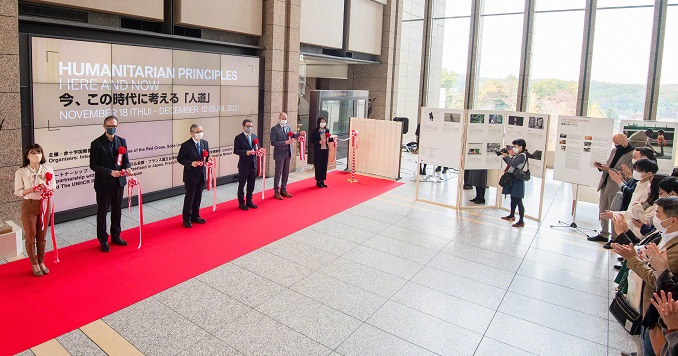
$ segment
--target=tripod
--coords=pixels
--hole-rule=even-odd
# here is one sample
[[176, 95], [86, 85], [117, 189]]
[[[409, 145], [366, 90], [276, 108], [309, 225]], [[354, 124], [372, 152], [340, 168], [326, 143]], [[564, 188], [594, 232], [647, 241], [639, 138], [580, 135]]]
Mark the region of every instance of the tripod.
[[572, 209], [572, 214], [573, 218], [572, 223], [569, 224], [565, 222], [559, 221], [557, 222], [562, 225], [551, 225], [550, 228], [570, 228], [574, 229], [581, 234], [587, 237], [591, 237], [584, 231], [591, 231], [595, 233], [597, 232], [597, 230], [578, 226], [576, 222], [577, 205], [578, 199], [579, 186], [580, 185], [576, 184], [576, 190], [573, 202]]

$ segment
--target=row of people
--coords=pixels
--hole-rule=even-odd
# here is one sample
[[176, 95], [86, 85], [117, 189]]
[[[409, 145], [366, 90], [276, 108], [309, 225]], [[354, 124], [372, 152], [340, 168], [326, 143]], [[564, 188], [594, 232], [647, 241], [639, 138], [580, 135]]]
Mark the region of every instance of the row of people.
[[[108, 116], [103, 123], [104, 133], [90, 143], [90, 168], [95, 172], [94, 179], [97, 209], [97, 237], [102, 252], [110, 252], [109, 237], [107, 230], [107, 212], [111, 210], [110, 243], [121, 246], [127, 246], [127, 242], [121, 238], [121, 216], [123, 189], [127, 184], [127, 177], [134, 175], [128, 156], [126, 140], [117, 134], [118, 120], [115, 116]], [[22, 198], [21, 214], [25, 237], [25, 246], [35, 277], [50, 273], [44, 261], [46, 241], [46, 230], [49, 223], [50, 212], [42, 211], [41, 191], [57, 189], [53, 169], [47, 165], [43, 149], [39, 144], [31, 144], [24, 149], [22, 166], [15, 172], [14, 194]], [[194, 123], [189, 130], [192, 137], [181, 144], [176, 161], [183, 166], [183, 178], [185, 193], [182, 214], [183, 225], [190, 229], [193, 223], [206, 223], [199, 213], [203, 191], [207, 177], [207, 166], [215, 161], [210, 152], [209, 143], [203, 139], [203, 127]], [[257, 153], [260, 148], [257, 137], [253, 132], [253, 121], [246, 118], [242, 123], [242, 133], [234, 138], [234, 153], [239, 156], [238, 167], [239, 182], [237, 195], [239, 208], [243, 210], [257, 209], [252, 200], [255, 181], [258, 171]], [[306, 133], [294, 131], [287, 123], [287, 115], [281, 112], [278, 124], [271, 128], [271, 144], [274, 148], [273, 155], [275, 162], [274, 197], [279, 200], [293, 197], [286, 191], [292, 154], [291, 144]], [[327, 171], [329, 146], [336, 139], [326, 127], [326, 118], [320, 117], [317, 121], [317, 127], [311, 131], [311, 142], [314, 152], [316, 187], [327, 188], [325, 183]], [[43, 215], [48, 218], [44, 221], [40, 219]]]

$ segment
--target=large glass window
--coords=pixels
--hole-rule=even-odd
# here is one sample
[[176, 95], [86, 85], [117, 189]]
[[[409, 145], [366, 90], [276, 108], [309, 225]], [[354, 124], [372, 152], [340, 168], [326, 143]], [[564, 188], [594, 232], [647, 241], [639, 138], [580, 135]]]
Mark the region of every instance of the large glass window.
[[486, 0], [481, 17], [481, 26], [480, 43], [481, 47], [479, 59], [479, 78], [473, 109], [506, 110], [515, 110], [517, 101], [518, 77], [520, 69], [520, 62], [523, 28], [524, 6], [524, 0]]
[[401, 36], [399, 78], [396, 116], [401, 117], [406, 117], [410, 119], [410, 129], [408, 134], [414, 135], [416, 129], [421, 82], [422, 51], [424, 18], [424, 4], [425, 0], [403, 0], [403, 16]]
[[663, 55], [662, 60], [662, 69], [658, 101], [657, 114], [657, 120], [666, 121], [678, 121], [678, 1], [672, 1], [668, 7], [665, 30]]
[[535, 8], [534, 27], [532, 50], [531, 73], [529, 84], [528, 107], [529, 112], [546, 113], [551, 115], [550, 135], [548, 149], [554, 149], [558, 115], [575, 115], [576, 108], [585, 12], [585, 0], [537, 0]]
[[428, 93], [428, 106], [455, 109], [462, 109], [464, 104], [465, 81], [468, 57], [468, 47], [470, 24], [471, 1], [463, 0], [439, 0], [434, 2], [434, 15], [432, 23]]
[[[589, 97], [588, 116], [613, 118], [617, 121], [625, 119], [642, 119], [643, 115], [653, 21], [653, 1], [647, 0], [627, 0], [621, 1], [599, 0], [596, 16], [595, 33]], [[619, 5], [630, 6], [636, 7], [620, 7]]]

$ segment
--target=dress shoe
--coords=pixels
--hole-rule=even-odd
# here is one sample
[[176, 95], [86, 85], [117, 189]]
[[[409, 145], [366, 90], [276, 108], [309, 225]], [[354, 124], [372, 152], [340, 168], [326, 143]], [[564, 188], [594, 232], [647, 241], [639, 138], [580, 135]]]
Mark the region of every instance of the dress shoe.
[[320, 188], [324, 188], [323, 187], [322, 183], [318, 182], [316, 183], [316, 187]]
[[618, 261], [621, 262], [625, 259], [624, 258], [620, 256], [620, 257], [617, 258]]
[[635, 352], [621, 352], [621, 356], [637, 356], [637, 353]]
[[601, 242], [608, 242], [608, 238], [601, 236], [603, 235], [597, 234], [599, 235], [588, 237], [587, 239], [588, 241]]
[[441, 172], [441, 168], [442, 169], [439, 165], [437, 168], [436, 166], [435, 172]]
[[473, 189], [473, 186], [469, 185], [464, 185], [463, 188], [463, 190], [469, 190]]
[[515, 216], [508, 215], [510, 216], [501, 217], [502, 220], [511, 221], [515, 221]]
[[288, 191], [284, 191], [279, 194], [282, 196], [288, 198], [292, 198], [292, 195], [287, 192]]
[[615, 265], [612, 267], [616, 270], [620, 270], [621, 269], [621, 265]]
[[251, 202], [248, 202], [246, 205], [246, 207], [253, 209], [257, 209], [258, 207], [258, 206]]
[[480, 205], [484, 205], [486, 203], [484, 199], [480, 199], [478, 200], [472, 200], [472, 202]]
[[43, 275], [44, 274], [40, 267], [37, 265], [33, 265], [32, 268], [33, 275], [38, 277]]
[[102, 243], [100, 247], [102, 252], [110, 252], [110, 245], [109, 247], [108, 243]]
[[277, 192], [274, 194], [274, 198], [279, 200], [283, 200], [283, 198], [281, 194]]
[[608, 249], [612, 249], [611, 245], [612, 241], [608, 241], [604, 246], [603, 244], [603, 248]]
[[245, 211], [248, 211], [249, 209], [247, 205], [243, 204], [239, 204], [239, 208]]
[[200, 217], [196, 217], [191, 220], [191, 222], [193, 222], [197, 223], [202, 224], [206, 223], [206, 220]]
[[523, 227], [525, 226], [524, 222], [519, 222], [512, 225], [514, 227], [519, 227], [517, 228]]
[[118, 238], [112, 239], [111, 240], [112, 243], [121, 246], [126, 246], [129, 244], [126, 241], [119, 237]]
[[49, 274], [50, 270], [43, 264], [45, 263], [41, 263], [40, 265], [39, 263], [40, 269], [41, 270], [43, 274]]
[[323, 182], [322, 184], [323, 188], [328, 188], [328, 186]]
[[183, 225], [187, 228], [191, 228], [192, 227], [192, 223], [189, 221], [183, 221]]
[[444, 168], [442, 171], [443, 175], [444, 174], [448, 172], [448, 168]]

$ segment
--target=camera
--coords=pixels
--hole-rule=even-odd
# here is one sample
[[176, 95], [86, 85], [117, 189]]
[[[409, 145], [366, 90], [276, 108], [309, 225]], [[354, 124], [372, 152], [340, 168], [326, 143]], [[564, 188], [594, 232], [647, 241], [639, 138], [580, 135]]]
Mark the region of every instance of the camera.
[[504, 148], [503, 148], [500, 150], [495, 152], [497, 156], [499, 156], [503, 154], [509, 154], [507, 150]]

